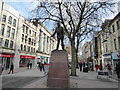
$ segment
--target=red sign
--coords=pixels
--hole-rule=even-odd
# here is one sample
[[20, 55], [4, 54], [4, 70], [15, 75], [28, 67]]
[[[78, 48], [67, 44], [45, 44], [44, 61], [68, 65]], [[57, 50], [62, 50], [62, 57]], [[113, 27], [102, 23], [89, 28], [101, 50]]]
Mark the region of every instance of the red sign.
[[36, 59], [34, 58], [36, 57], [32, 56], [20, 55], [20, 58], [25, 58], [32, 59]]
[[0, 54], [0, 57], [8, 57], [13, 58], [15, 56], [12, 54]]

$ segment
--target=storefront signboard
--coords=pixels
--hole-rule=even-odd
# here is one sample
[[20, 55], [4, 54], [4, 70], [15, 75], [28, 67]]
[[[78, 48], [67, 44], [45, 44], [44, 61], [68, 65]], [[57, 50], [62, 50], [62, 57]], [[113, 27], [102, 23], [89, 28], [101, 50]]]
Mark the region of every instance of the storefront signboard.
[[13, 58], [15, 56], [11, 54], [0, 54], [0, 57], [8, 57]]
[[115, 52], [113, 53], [112, 54], [112, 59], [120, 59], [120, 52]]
[[20, 58], [25, 58], [32, 59], [36, 59], [34, 58], [36, 57], [32, 56], [20, 55]]

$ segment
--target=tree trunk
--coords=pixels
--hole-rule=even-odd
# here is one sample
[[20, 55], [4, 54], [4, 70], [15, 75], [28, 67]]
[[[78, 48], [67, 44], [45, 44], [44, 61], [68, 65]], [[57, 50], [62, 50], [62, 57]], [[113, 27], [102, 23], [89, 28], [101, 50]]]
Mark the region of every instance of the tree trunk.
[[79, 68], [78, 63], [78, 55], [76, 50], [76, 56], [75, 54], [76, 58], [76, 68]]
[[72, 54], [72, 58], [71, 67], [72, 65], [71, 70], [71, 76], [76, 76], [76, 65], [75, 52], [75, 44], [73, 40], [72, 39], [71, 46]]

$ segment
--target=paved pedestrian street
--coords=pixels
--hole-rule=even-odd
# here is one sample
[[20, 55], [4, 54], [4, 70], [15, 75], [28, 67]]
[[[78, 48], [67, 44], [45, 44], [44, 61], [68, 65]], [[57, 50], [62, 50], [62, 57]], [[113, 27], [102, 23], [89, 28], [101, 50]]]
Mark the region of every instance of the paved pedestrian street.
[[[50, 88], [48, 87], [47, 86], [47, 75], [44, 74], [44, 72], [41, 72], [36, 68], [33, 69], [25, 71], [12, 74], [6, 74], [2, 76], [2, 87], [5, 88]], [[70, 88], [118, 88], [118, 84], [117, 82], [107, 81], [97, 79], [97, 73], [92, 71], [87, 73], [80, 72], [78, 68], [77, 73], [78, 76], [76, 77], [70, 76]]]

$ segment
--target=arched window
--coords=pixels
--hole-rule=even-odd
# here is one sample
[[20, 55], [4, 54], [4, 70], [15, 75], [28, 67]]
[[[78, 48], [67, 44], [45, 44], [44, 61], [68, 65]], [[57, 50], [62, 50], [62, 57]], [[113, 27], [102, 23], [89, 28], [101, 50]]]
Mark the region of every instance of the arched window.
[[8, 23], [11, 24], [12, 24], [12, 18], [13, 17], [9, 16]]
[[14, 19], [13, 22], [13, 26], [16, 27], [16, 19]]

